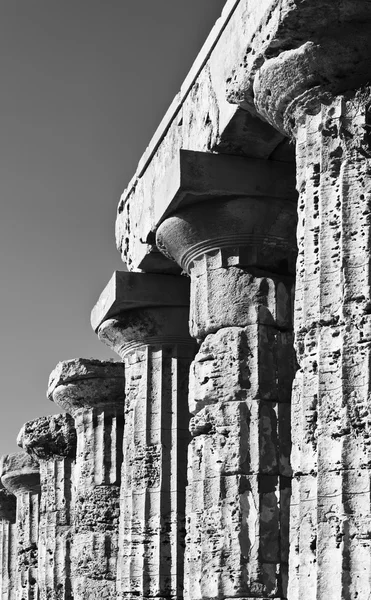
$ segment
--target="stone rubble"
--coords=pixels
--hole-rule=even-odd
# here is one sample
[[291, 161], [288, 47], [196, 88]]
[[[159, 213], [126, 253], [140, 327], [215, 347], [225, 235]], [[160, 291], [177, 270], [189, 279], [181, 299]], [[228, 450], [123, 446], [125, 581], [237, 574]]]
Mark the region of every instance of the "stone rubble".
[[117, 353], [119, 360], [72, 359], [59, 363], [49, 379], [48, 396], [64, 413], [27, 422], [17, 438], [24, 452], [1, 458], [0, 505], [0, 587], [2, 600], [245, 600], [371, 600], [371, 444], [370, 429], [371, 287], [370, 283], [371, 193], [371, 3], [367, 0], [227, 0], [222, 14], [138, 166], [137, 172], [119, 201], [116, 225], [117, 247], [130, 272], [115, 272], [92, 311], [91, 324], [99, 339]]

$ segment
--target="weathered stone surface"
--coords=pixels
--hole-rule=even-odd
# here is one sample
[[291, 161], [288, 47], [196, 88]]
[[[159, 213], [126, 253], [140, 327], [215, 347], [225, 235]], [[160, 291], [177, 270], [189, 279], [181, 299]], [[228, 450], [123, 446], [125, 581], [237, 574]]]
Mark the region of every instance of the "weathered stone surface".
[[0, 479], [0, 519], [11, 522], [11, 523], [15, 523], [16, 517], [16, 498], [14, 494], [5, 488]]
[[[290, 341], [287, 354], [270, 356], [271, 364], [259, 345], [259, 325], [248, 328], [225, 328], [205, 339], [195, 360], [190, 385], [190, 405], [195, 415], [191, 421], [190, 430], [195, 437], [190, 446], [188, 458], [186, 576], [186, 598], [221, 598], [254, 594], [259, 597], [286, 597], [288, 552], [288, 524], [291, 470], [290, 463], [290, 387], [295, 368]], [[280, 388], [279, 361], [283, 362], [283, 389]], [[270, 367], [275, 375], [269, 377]], [[278, 388], [283, 396], [276, 395]], [[264, 384], [259, 387], [259, 379]]]
[[291, 440], [290, 433], [290, 405], [252, 399], [244, 401], [225, 402], [222, 400], [214, 405], [206, 406], [191, 419], [190, 430], [195, 439], [192, 441], [188, 458], [189, 480], [199, 480], [238, 473], [249, 475], [261, 473], [265, 475], [278, 474], [290, 477], [292, 473], [290, 463]]
[[290, 329], [279, 328], [266, 307], [260, 307], [264, 310], [255, 311], [256, 323], [247, 327], [225, 327], [215, 334], [211, 334], [206, 337], [191, 367], [190, 380], [190, 395], [189, 404], [191, 413], [196, 413], [203, 407], [221, 400], [232, 401], [252, 398], [282, 403], [290, 403], [293, 372], [295, 371], [295, 363], [292, 349], [293, 339]]
[[[124, 447], [125, 460], [123, 464], [121, 498], [120, 536], [121, 541], [118, 579], [118, 594], [121, 599], [139, 596], [145, 598], [181, 598], [183, 591], [186, 460], [189, 437], [188, 427], [189, 417], [187, 401], [189, 366], [195, 352], [195, 345], [188, 332], [189, 281], [181, 277], [123, 274], [121, 290], [116, 293], [117, 314], [112, 313], [107, 305], [107, 312], [96, 320], [101, 323], [97, 331], [99, 338], [111, 347], [124, 359], [126, 368], [126, 397]], [[139, 308], [133, 311], [133, 302], [138, 294], [131, 284], [131, 277], [135, 277], [143, 297], [137, 301]], [[184, 289], [188, 295], [179, 296]]]
[[[296, 138], [297, 184], [299, 193], [298, 258], [295, 319], [297, 355], [300, 368], [296, 381], [293, 403], [293, 466], [297, 479], [297, 508], [292, 511], [291, 536], [296, 542], [290, 569], [290, 593], [292, 598], [321, 598], [368, 597], [371, 593], [370, 582], [371, 564], [366, 532], [370, 521], [370, 504], [368, 496], [370, 460], [369, 427], [369, 309], [370, 305], [369, 266], [370, 261], [369, 238], [370, 152], [369, 123], [370, 89], [361, 85], [368, 82], [371, 51], [369, 36], [370, 9], [367, 3], [345, 2], [333, 6], [332, 11], [336, 16], [333, 26], [321, 40], [317, 31], [310, 40], [269, 60], [259, 68], [254, 85], [255, 103], [261, 115]], [[303, 520], [308, 484], [314, 476], [317, 483], [311, 483], [312, 509], [309, 517]], [[313, 542], [310, 556], [305, 527], [309, 523]]]
[[74, 462], [76, 453], [76, 434], [73, 418], [67, 414], [44, 417], [26, 423], [22, 428], [17, 439], [17, 443], [32, 456], [37, 457], [40, 464], [40, 472], [41, 490], [38, 547], [38, 574], [39, 596], [40, 600], [69, 600], [72, 594], [70, 546], [71, 540], [73, 479]]
[[[281, 597], [285, 595], [282, 589], [282, 580], [286, 579], [287, 567], [287, 556], [282, 557], [280, 517], [285, 492], [287, 505], [290, 493], [289, 481], [284, 483], [279, 477], [244, 475], [233, 474], [228, 476], [206, 478], [196, 483], [191, 479], [187, 491], [187, 569], [189, 573], [186, 582], [185, 594], [187, 598], [202, 598], [237, 597], [253, 595], [260, 598], [269, 597]], [[282, 562], [281, 570], [276, 568]]]
[[[188, 443], [190, 438], [188, 428], [189, 416], [187, 402], [189, 367], [195, 352], [195, 345], [188, 333], [188, 308], [179, 306], [157, 307], [157, 301], [152, 308], [122, 311], [115, 319], [107, 319], [98, 329], [99, 338], [109, 345], [124, 358], [126, 369], [126, 406], [125, 410], [124, 459], [122, 473], [120, 532], [120, 550], [118, 572], [118, 598], [181, 598], [183, 594], [186, 463]], [[129, 308], [131, 293], [127, 288], [126, 297]], [[172, 278], [174, 285], [183, 278]], [[147, 275], [141, 275], [144, 286]], [[151, 279], [148, 290], [150, 296]]]
[[2, 600], [15, 600], [16, 594], [17, 553], [16, 542], [16, 497], [11, 493], [5, 489], [0, 480], [0, 591]]
[[1, 482], [6, 489], [13, 494], [18, 495], [30, 493], [39, 493], [40, 489], [40, 478], [38, 461], [28, 456], [24, 451], [3, 456], [1, 460]]
[[89, 405], [90, 408], [118, 404], [122, 403], [125, 375], [122, 363], [111, 361], [101, 361], [93, 359], [85, 359], [79, 358], [60, 362], [50, 375], [47, 394], [49, 399], [57, 403], [67, 412], [74, 416]]
[[[288, 286], [295, 269], [296, 250], [295, 235], [296, 209], [294, 203], [264, 198], [241, 198], [189, 207], [166, 219], [157, 231], [158, 246], [180, 264], [191, 276], [192, 283], [191, 290], [190, 331], [192, 336], [201, 339], [223, 327], [243, 326], [256, 322], [256, 306], [251, 300], [252, 294], [246, 294], [246, 290], [255, 289], [256, 297], [269, 295], [269, 289], [260, 289], [262, 285], [268, 288], [272, 287], [271, 294], [283, 294], [283, 302], [278, 300], [279, 307], [285, 302], [288, 292], [284, 285], [285, 275]], [[276, 276], [276, 283], [270, 284], [258, 277], [268, 271]], [[291, 315], [282, 313], [278, 318], [287, 322]]]
[[[188, 278], [169, 275], [147, 274], [144, 282], [141, 274], [115, 271], [111, 279], [103, 291], [91, 314], [91, 323], [93, 330], [97, 332], [100, 325], [104, 322], [122, 315], [128, 311], [153, 307], [189, 307], [190, 284]], [[146, 331], [146, 326], [144, 322], [142, 330]], [[152, 326], [149, 321], [148, 326]]]
[[33, 421], [27, 422], [21, 429], [17, 438], [17, 444], [27, 452], [30, 456], [34, 456], [38, 460], [47, 460], [59, 457], [74, 458], [76, 451], [76, 434], [73, 418], [67, 414], [60, 414], [47, 417], [41, 417]]
[[368, 597], [371, 593], [370, 581], [371, 565], [368, 542], [370, 517], [369, 485], [370, 469], [370, 445], [369, 441], [370, 413], [368, 403], [370, 385], [368, 315], [370, 303], [368, 267], [370, 255], [368, 239], [369, 221], [369, 174], [368, 139], [366, 135], [369, 93], [365, 92], [335, 99], [299, 126], [297, 146], [298, 185], [300, 193], [298, 238], [299, 244], [296, 321], [298, 362], [301, 368], [296, 382], [294, 400], [293, 439], [294, 443], [293, 468], [297, 474], [299, 499], [304, 497], [300, 489], [316, 474], [317, 480], [312, 492], [317, 513], [316, 521], [312, 516], [312, 535], [316, 540], [309, 571], [301, 566], [307, 551], [308, 539], [303, 535], [300, 502], [297, 515], [293, 511], [291, 523], [292, 536], [299, 536], [296, 557], [290, 572], [294, 599], [302, 596], [302, 589], [311, 577], [317, 598]]
[[[39, 512], [40, 477], [38, 463], [25, 453], [16, 453], [2, 457], [1, 464], [1, 480], [4, 487], [17, 496], [16, 532], [9, 532], [12, 538], [8, 541], [12, 565], [16, 562], [15, 570], [15, 599], [20, 600], [32, 600], [38, 597], [37, 569], [38, 563]], [[14, 570], [10, 576], [10, 584], [12, 584]], [[16, 538], [15, 551], [13, 549], [14, 537]], [[17, 561], [13, 560], [14, 553]]]
[[17, 536], [16, 525], [5, 519], [0, 519], [0, 589], [2, 600], [15, 600], [17, 596]]
[[291, 389], [295, 368], [292, 340], [292, 277], [296, 253], [295, 236], [295, 207], [292, 202], [275, 199], [247, 197], [189, 206], [164, 221], [157, 230], [158, 246], [181, 265], [191, 276], [191, 334], [203, 342], [191, 368], [189, 401], [190, 409], [195, 415], [191, 422], [191, 431], [195, 437], [190, 447], [188, 458], [187, 529], [185, 560], [185, 598], [195, 600], [248, 596], [285, 598], [287, 589], [288, 555], [288, 526], [291, 470], [290, 463], [290, 409]]
[[121, 478], [122, 446], [124, 423], [125, 381], [125, 369], [123, 363], [106, 362], [89, 359], [74, 359], [59, 364], [51, 375], [47, 396], [74, 416], [77, 438], [76, 462], [74, 468], [74, 478], [75, 490], [72, 499], [73, 522], [71, 532], [72, 547], [71, 552], [71, 571], [72, 593], [75, 600], [89, 600], [99, 595], [105, 599], [116, 597], [117, 541], [119, 508], [119, 494]]
[[[119, 250], [131, 269], [177, 274], [183, 268], [191, 277], [191, 333], [202, 345], [191, 369], [189, 406], [192, 412], [188, 465], [186, 459], [188, 413], [185, 400], [188, 368], [195, 349], [187, 334], [188, 280], [164, 276], [148, 275], [146, 285], [138, 274], [116, 274], [102, 296], [92, 317], [93, 330], [125, 360], [126, 378], [123, 365], [79, 360], [61, 364], [51, 378], [49, 396], [75, 417], [78, 436], [77, 463], [74, 474], [70, 438], [56, 428], [46, 433], [46, 421], [40, 424], [40, 444], [36, 444], [34, 426], [24, 428], [20, 441], [40, 463], [43, 496], [38, 506], [36, 465], [19, 458], [4, 461], [4, 483], [18, 496], [17, 541], [9, 498], [0, 488], [0, 541], [3, 598], [31, 599], [38, 594], [35, 576], [39, 540], [39, 565], [45, 565], [45, 598], [116, 598], [116, 563], [119, 544], [118, 598], [181, 598], [183, 591], [184, 494], [188, 466], [185, 598], [191, 600], [274, 598], [278, 600], [352, 600], [371, 597], [370, 431], [370, 157], [370, 94], [369, 84], [371, 4], [364, 0], [264, 0], [228, 0], [224, 13], [144, 156], [119, 205], [116, 231]], [[284, 134], [296, 139], [299, 209], [295, 339], [299, 369], [294, 383], [292, 460], [290, 465], [290, 388], [296, 364], [292, 349], [291, 293], [296, 252], [294, 234], [296, 225], [291, 167], [281, 162], [293, 161], [293, 150]], [[67, 550], [71, 514], [73, 518], [72, 591], [55, 582], [69, 580], [67, 569], [48, 579], [57, 556]], [[294, 477], [291, 504], [289, 579], [287, 583], [289, 508], [291, 466]], [[122, 448], [124, 409], [127, 424]], [[18, 568], [20, 581], [11, 580]], [[76, 488], [65, 493], [72, 480]], [[37, 513], [42, 517], [38, 534]]]
[[203, 152], [195, 152], [181, 149], [170, 164], [163, 179], [154, 189], [150, 217], [142, 220], [138, 225], [135, 233], [143, 240], [149, 239], [155, 232], [160, 223], [167, 217], [180, 209], [192, 204], [215, 203], [218, 199], [222, 199], [246, 196], [260, 198], [296, 199], [294, 171], [294, 166], [289, 163], [261, 160]]
[[[264, 52], [275, 45], [281, 33], [277, 29], [297, 7], [288, 1], [280, 3], [273, 0], [232, 0], [227, 2], [213, 43], [207, 44], [197, 61], [194, 69], [171, 106], [160, 127], [139, 165], [136, 173], [123, 195], [119, 204], [116, 226], [117, 246], [130, 270], [142, 269], [148, 272], [175, 272], [176, 267], [157, 252], [153, 237], [156, 225], [154, 214], [153, 199], [158, 196], [167, 174], [178, 160], [180, 149], [203, 152], [212, 152], [256, 158], [267, 159], [274, 154], [277, 160], [294, 160], [293, 149], [283, 143], [284, 136], [256, 117], [256, 110], [252, 108], [253, 115], [245, 109], [253, 106], [253, 102], [245, 102], [245, 92], [252, 70], [248, 68], [252, 61], [255, 73], [255, 59], [264, 60]], [[265, 27], [268, 20], [269, 30]]]

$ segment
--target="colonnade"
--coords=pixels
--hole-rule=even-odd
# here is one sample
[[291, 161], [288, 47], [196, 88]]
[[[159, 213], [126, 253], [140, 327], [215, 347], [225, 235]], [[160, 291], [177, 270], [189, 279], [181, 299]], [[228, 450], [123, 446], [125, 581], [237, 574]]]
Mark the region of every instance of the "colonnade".
[[[298, 1], [282, 9], [276, 21], [288, 25], [269, 33], [276, 5], [258, 30], [261, 56], [253, 38], [244, 59], [227, 80], [228, 99], [239, 103], [237, 123], [241, 124], [241, 110], [249, 115], [246, 121], [265, 135], [249, 145], [242, 134], [217, 118], [218, 132], [209, 134], [208, 147], [178, 148], [184, 121], [176, 111], [138, 170], [137, 179], [118, 205], [117, 244], [131, 271], [115, 272], [93, 310], [91, 320], [95, 334], [117, 354], [117, 360], [68, 359], [51, 372], [47, 396], [65, 412], [26, 423], [17, 440], [23, 451], [2, 458], [0, 487], [0, 589], [4, 600], [364, 600], [371, 598], [371, 511], [370, 511], [370, 237], [371, 238], [371, 95], [368, 75], [371, 46], [363, 21], [370, 18], [364, 1], [337, 3], [337, 21], [330, 36], [305, 33], [306, 13], [314, 3]], [[291, 10], [304, 11], [299, 21], [300, 36], [282, 46], [281, 34], [294, 31]], [[200, 88], [195, 79], [188, 92], [201, 112]], [[227, 27], [246, 1], [236, 2], [229, 8]], [[216, 127], [211, 107], [203, 128]], [[336, 4], [323, 0], [326, 20]], [[196, 147], [194, 129], [202, 119], [187, 122]], [[233, 130], [244, 149], [232, 145]], [[215, 110], [215, 96], [206, 97]]]

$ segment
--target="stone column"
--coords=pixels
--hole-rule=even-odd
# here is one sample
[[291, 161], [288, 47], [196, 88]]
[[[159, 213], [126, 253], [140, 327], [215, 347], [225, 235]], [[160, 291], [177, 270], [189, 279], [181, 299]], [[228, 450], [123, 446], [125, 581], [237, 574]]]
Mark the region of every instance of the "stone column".
[[39, 461], [41, 490], [38, 551], [38, 579], [40, 600], [70, 600], [72, 596], [71, 567], [70, 547], [71, 541], [73, 469], [76, 452], [76, 435], [73, 418], [69, 415], [55, 415], [48, 417], [41, 417], [24, 425], [18, 435], [17, 442], [29, 455]]
[[0, 591], [2, 600], [15, 600], [16, 596], [16, 574], [17, 570], [16, 557], [16, 497], [11, 493], [5, 489], [0, 480]]
[[[369, 27], [362, 19], [335, 32], [332, 28], [317, 45], [310, 42], [266, 62], [257, 74], [255, 82], [255, 101], [260, 114], [278, 128], [296, 139], [297, 183], [299, 193], [298, 258], [295, 316], [296, 351], [300, 367], [295, 382], [293, 429], [293, 456], [294, 482], [291, 512], [290, 600], [339, 600], [371, 597], [371, 531], [370, 374], [371, 340], [370, 235], [371, 164], [370, 119], [371, 93], [368, 87], [358, 87], [369, 80], [371, 51]], [[354, 1], [352, 11], [363, 10], [365, 3]], [[338, 21], [332, 27], [341, 27]]]
[[3, 457], [2, 464], [1, 481], [5, 488], [17, 497], [16, 522], [17, 536], [16, 551], [16, 592], [15, 596], [17, 600], [37, 600], [39, 596], [37, 577], [38, 555], [39, 513], [40, 483], [39, 467], [36, 461], [24, 453], [15, 453]]
[[131, 273], [116, 274], [102, 296], [93, 314], [93, 326], [100, 338], [123, 357], [126, 368], [126, 417], [121, 501], [119, 570], [118, 575], [118, 598], [130, 600], [134, 598], [147, 599], [154, 598], [179, 599], [183, 598], [183, 577], [186, 470], [189, 414], [187, 403], [189, 368], [195, 352], [195, 345], [188, 332], [189, 283], [185, 277]]
[[117, 535], [118, 529], [120, 478], [122, 458], [122, 442], [124, 423], [125, 376], [123, 364], [111, 361], [103, 362], [91, 359], [74, 359], [59, 363], [50, 376], [48, 392], [48, 397], [74, 417], [77, 436], [76, 461], [74, 471], [74, 485], [76, 492], [73, 497], [73, 514], [71, 564], [72, 591], [74, 600], [110, 599], [116, 597]]
[[287, 579], [289, 498], [290, 494], [290, 409], [291, 385], [295, 368], [292, 343], [291, 300], [296, 252], [295, 239], [296, 203], [275, 198], [247, 197], [209, 201], [182, 208], [162, 223], [157, 232], [157, 245], [191, 275], [191, 305], [190, 334], [202, 343], [191, 370], [189, 402], [193, 417], [190, 428], [193, 438], [189, 452], [188, 465], [185, 597], [190, 600], [236, 598], [286, 598]]

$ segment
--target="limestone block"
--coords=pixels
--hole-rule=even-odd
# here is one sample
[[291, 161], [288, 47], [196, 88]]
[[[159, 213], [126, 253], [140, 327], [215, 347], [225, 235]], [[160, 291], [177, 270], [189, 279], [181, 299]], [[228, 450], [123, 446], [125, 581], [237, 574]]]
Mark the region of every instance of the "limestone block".
[[317, 600], [316, 581], [317, 577], [317, 475], [305, 475], [292, 478], [292, 493], [290, 505], [290, 531], [289, 538], [290, 542], [289, 559], [290, 570], [288, 584], [288, 597], [299, 598], [306, 600]]
[[[255, 323], [245, 327], [224, 328], [206, 337], [193, 364], [190, 381], [190, 406], [194, 415], [190, 424], [190, 430], [194, 438], [190, 446], [188, 459], [186, 573], [185, 598], [221, 598], [253, 595], [261, 597], [285, 597], [287, 586], [290, 487], [291, 470], [290, 401], [291, 384], [295, 371], [290, 330], [277, 326], [277, 321], [283, 313], [277, 310], [276, 296], [266, 304], [276, 310], [270, 311], [263, 303], [264, 294], [256, 294]], [[287, 352], [282, 352], [277, 339], [286, 341]], [[259, 289], [266, 290], [270, 285], [264, 280]], [[247, 494], [238, 491], [246, 484]]]
[[[187, 588], [185, 592], [187, 599], [239, 597], [252, 595], [262, 597], [279, 597], [282, 592], [282, 579], [288, 566], [281, 565], [280, 514], [280, 478], [275, 476], [231, 475], [206, 479], [197, 482], [191, 480], [187, 492], [187, 527], [186, 552]], [[281, 487], [285, 486], [281, 480]]]
[[126, 372], [125, 401], [125, 423], [120, 508], [119, 553], [117, 581], [117, 598], [181, 598], [183, 592], [186, 465], [188, 444], [190, 437], [188, 429], [189, 415], [187, 403], [189, 368], [197, 347], [188, 332], [189, 278], [166, 275], [152, 275], [136, 273], [122, 273], [114, 290], [109, 283], [92, 314], [92, 324], [99, 337], [124, 360]]
[[[259, 61], [264, 60], [264, 52], [270, 45], [270, 35], [277, 41], [275, 35], [281, 22], [294, 9], [291, 5], [282, 10], [272, 1], [245, 0], [238, 2], [232, 0], [227, 2], [221, 19], [217, 25], [216, 37], [212, 34], [180, 92], [176, 97], [139, 164], [137, 172], [119, 202], [116, 230], [117, 247], [131, 270], [143, 269], [148, 272], [165, 272], [177, 268], [157, 253], [153, 238], [156, 225], [154, 214], [153, 197], [159, 197], [159, 191], [171, 170], [172, 163], [177, 162], [180, 149], [267, 159], [283, 141], [282, 135], [249, 112], [239, 107], [240, 102], [246, 107], [244, 95], [246, 81], [255, 71], [255, 58], [259, 54]], [[237, 88], [242, 97], [234, 90], [235, 71], [240, 66], [242, 73], [238, 78]], [[287, 145], [288, 151], [285, 160], [291, 160], [291, 147]], [[251, 67], [246, 73], [247, 64]], [[229, 96], [227, 101], [226, 88]]]
[[125, 381], [125, 369], [123, 364], [110, 361], [105, 362], [89, 359], [73, 359], [59, 364], [51, 375], [47, 396], [74, 416], [77, 437], [76, 460], [73, 477], [75, 489], [72, 500], [73, 522], [71, 532], [71, 569], [72, 591], [75, 600], [87, 600], [99, 594], [104, 598], [116, 598], [116, 575], [118, 544], [119, 498], [121, 478], [122, 446], [124, 423]]
[[[221, 401], [237, 401], [252, 398], [282, 403], [290, 403], [292, 382], [295, 371], [295, 366], [292, 345], [292, 335], [290, 331], [283, 331], [275, 327], [274, 321], [271, 317], [268, 325], [256, 323], [244, 328], [223, 328], [215, 334], [207, 336], [193, 362], [190, 375], [190, 410], [194, 415], [204, 406]], [[264, 315], [269, 315], [269, 311], [264, 311]]]
[[38, 558], [39, 516], [40, 482], [39, 464], [25, 453], [17, 453], [3, 457], [1, 462], [2, 466], [1, 477], [2, 483], [7, 490], [17, 496], [16, 529], [16, 596], [16, 600], [32, 600], [38, 597], [38, 584], [37, 580]]
[[122, 474], [120, 533], [121, 542], [118, 584], [119, 598], [128, 598], [137, 595], [147, 598], [158, 597], [181, 597], [183, 584], [183, 567], [185, 511], [186, 460], [189, 437], [188, 426], [189, 418], [187, 403], [189, 366], [194, 354], [194, 344], [190, 339], [188, 346], [167, 343], [145, 346], [126, 355], [125, 361], [127, 370], [126, 407], [126, 422], [124, 440], [124, 460]]
[[2, 600], [15, 600], [16, 596], [17, 551], [16, 528], [16, 497], [11, 493], [5, 489], [0, 480], [0, 591]]
[[258, 400], [247, 400], [243, 402], [223, 402], [203, 408], [191, 421], [190, 430], [195, 437], [189, 448], [188, 465], [188, 481], [198, 481], [208, 478], [233, 475], [237, 473], [246, 475], [257, 474], [291, 476], [290, 457], [291, 444], [290, 431], [290, 405]]
[[[370, 162], [368, 137], [364, 133], [368, 126], [370, 90], [366, 88], [337, 98], [327, 97], [325, 104], [318, 103], [314, 114], [306, 114], [301, 99], [298, 105], [293, 102], [292, 124], [297, 136], [297, 158], [299, 198], [298, 258], [295, 320], [297, 357], [300, 367], [296, 377], [293, 394], [292, 438], [293, 442], [292, 465], [296, 481], [291, 506], [291, 523], [290, 598], [309, 600], [323, 598], [334, 600], [370, 595], [371, 564], [368, 540], [370, 517], [369, 481], [370, 475], [370, 341], [369, 230]], [[309, 102], [311, 90], [304, 98]]]
[[9, 491], [5, 488], [0, 479], [0, 519], [7, 521], [11, 523], [15, 523], [16, 519], [16, 498], [14, 494]]
[[[294, 202], [262, 197], [245, 197], [205, 203], [184, 208], [165, 220], [157, 230], [157, 244], [164, 253], [175, 260], [191, 277], [190, 331], [192, 336], [199, 340], [223, 327], [244, 326], [256, 322], [256, 310], [255, 297], [261, 298], [259, 303], [275, 310], [282, 306], [277, 316], [291, 323], [291, 312], [284, 306], [289, 307], [292, 281], [290, 276], [295, 272], [296, 248], [295, 238], [296, 210]], [[263, 277], [268, 275], [272, 280], [271, 284]]]
[[0, 576], [0, 586], [1, 596], [3, 600], [15, 600], [17, 596], [16, 594], [17, 590], [17, 538], [16, 525], [9, 522], [4, 519], [0, 519], [0, 567], [1, 571]]
[[232, 198], [240, 196], [261, 197], [270, 197], [278, 199], [296, 199], [292, 164], [285, 163], [202, 152], [181, 149], [167, 170], [162, 183], [158, 185], [152, 200], [155, 226], [157, 226], [171, 214], [188, 205], [213, 200]]
[[70, 576], [71, 566], [70, 546], [71, 542], [73, 479], [73, 471], [76, 452], [76, 434], [73, 417], [65, 414], [42, 417], [24, 424], [18, 436], [17, 442], [28, 454], [38, 459], [40, 464], [40, 474], [41, 490], [38, 553], [38, 579], [40, 600], [67, 600], [71, 597], [72, 589], [72, 584]]
[[76, 453], [76, 433], [73, 418], [67, 414], [45, 417], [41, 417], [35, 420], [27, 422], [21, 429], [17, 438], [17, 444], [27, 452], [32, 457], [39, 461], [43, 461], [52, 460], [56, 457], [74, 458]]
[[[189, 306], [189, 300], [190, 286], [188, 278], [168, 275], [154, 275], [149, 273], [143, 278], [143, 274], [115, 271], [101, 295], [91, 313], [91, 325], [95, 332], [103, 322], [116, 317], [127, 311], [142, 309], [150, 307], [172, 307]], [[142, 329], [150, 336], [150, 331], [153, 327], [153, 323], [147, 326], [142, 313]]]

